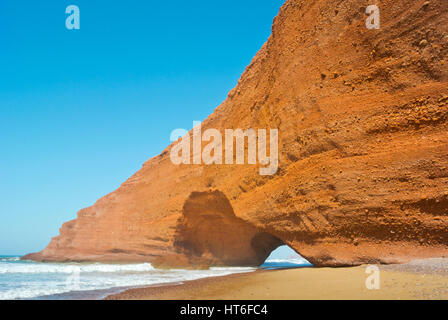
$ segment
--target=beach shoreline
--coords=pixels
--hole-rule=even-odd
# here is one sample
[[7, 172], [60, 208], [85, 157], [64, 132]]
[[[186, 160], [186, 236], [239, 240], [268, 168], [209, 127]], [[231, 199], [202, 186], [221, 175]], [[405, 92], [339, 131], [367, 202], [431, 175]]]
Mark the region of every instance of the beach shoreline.
[[168, 284], [129, 289], [117, 294], [109, 295], [105, 300], [353, 300], [448, 300], [448, 258], [438, 258], [413, 261], [407, 264], [395, 265], [379, 265], [380, 289], [367, 289], [366, 282], [369, 275], [366, 271], [367, 266], [362, 266], [342, 268], [316, 268], [308, 267], [291, 269], [269, 270], [258, 270], [254, 272], [234, 274], [225, 276], [206, 278], [174, 284]]

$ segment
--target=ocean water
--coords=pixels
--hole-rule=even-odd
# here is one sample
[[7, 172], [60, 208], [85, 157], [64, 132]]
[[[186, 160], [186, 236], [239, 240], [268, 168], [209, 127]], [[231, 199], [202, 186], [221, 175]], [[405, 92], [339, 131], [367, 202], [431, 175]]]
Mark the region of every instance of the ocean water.
[[[155, 269], [150, 263], [130, 264], [73, 263], [46, 263], [27, 261], [21, 261], [19, 256], [0, 256], [0, 300], [25, 299], [101, 299], [112, 293], [117, 293], [125, 289], [144, 286], [171, 283], [176, 283], [203, 278], [221, 276], [237, 273], [254, 271], [258, 268], [242, 267], [217, 267], [206, 270], [182, 270], [178, 269], [168, 270]], [[260, 268], [268, 269], [285, 268], [307, 266], [307, 261], [299, 259], [288, 260], [272, 259], [265, 262]]]
[[127, 288], [168, 283], [181, 283], [185, 281], [208, 277], [222, 276], [234, 273], [249, 272], [256, 270], [255, 268], [238, 267], [226, 268], [211, 268], [207, 270], [159, 270], [152, 267], [150, 263], [130, 264], [73, 263], [44, 263], [28, 261], [22, 261], [16, 256], [0, 256], [0, 300], [23, 299], [100, 299], [110, 294]]
[[293, 268], [311, 267], [314, 266], [305, 259], [301, 257], [296, 257], [298, 258], [282, 259], [268, 259], [259, 267], [266, 270], [280, 269]]

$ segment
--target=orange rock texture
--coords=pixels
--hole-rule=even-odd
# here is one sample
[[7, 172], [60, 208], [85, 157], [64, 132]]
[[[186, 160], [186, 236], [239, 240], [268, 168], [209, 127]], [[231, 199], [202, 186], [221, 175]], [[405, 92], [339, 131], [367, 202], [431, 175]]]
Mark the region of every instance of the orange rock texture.
[[254, 58], [229, 96], [202, 125], [203, 129], [279, 129], [279, 171], [273, 176], [259, 176], [257, 165], [173, 165], [170, 159], [171, 145], [160, 155], [146, 162], [141, 169], [118, 189], [79, 213], [77, 219], [64, 224], [59, 233], [43, 251], [24, 257], [28, 259], [51, 261], [147, 261], [158, 267], [206, 267], [212, 265], [259, 265], [278, 245], [287, 244], [317, 266], [337, 266], [370, 263], [398, 263], [419, 257], [448, 256], [448, 9], [445, 0], [376, 0], [381, 12], [380, 30], [366, 29], [366, 7], [372, 3], [362, 0], [287, 0], [274, 20], [271, 36]]

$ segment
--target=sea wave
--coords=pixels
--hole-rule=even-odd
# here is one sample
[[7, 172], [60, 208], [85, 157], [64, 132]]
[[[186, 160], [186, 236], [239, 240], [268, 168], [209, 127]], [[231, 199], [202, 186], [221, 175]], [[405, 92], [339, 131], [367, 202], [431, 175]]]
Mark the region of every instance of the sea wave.
[[311, 264], [306, 259], [300, 258], [295, 258], [293, 259], [270, 259], [265, 261], [265, 263], [284, 263], [301, 264]]
[[7, 262], [20, 261], [20, 257], [0, 257], [0, 262]]
[[9, 263], [0, 264], [0, 274], [7, 274], [11, 273], [20, 274], [35, 274], [58, 273], [70, 274], [75, 272], [90, 273], [132, 273], [153, 271], [154, 269], [150, 263], [134, 264], [99, 264], [101, 263], [93, 264], [65, 264], [55, 263], [53, 264], [49, 263], [45, 264], [37, 263], [19, 264]]
[[0, 292], [0, 300], [6, 300], [27, 299], [31, 299], [37, 297], [51, 295], [55, 295], [65, 293], [67, 290], [55, 288], [42, 287], [34, 289], [26, 288], [19, 288], [11, 290], [8, 290], [4, 292]]
[[[223, 276], [235, 273], [253, 272], [257, 268], [237, 267], [216, 267], [205, 270], [185, 270], [177, 269], [165, 270], [155, 269], [150, 263], [132, 264], [108, 264], [92, 263], [88, 264], [64, 263], [44, 263], [24, 261], [0, 262], [0, 282], [5, 285], [0, 287], [0, 300], [7, 299], [29, 299], [51, 297], [57, 294], [57, 299], [77, 299], [88, 291], [92, 294], [99, 290], [110, 290], [114, 288], [125, 288], [170, 283], [181, 283], [192, 280], [209, 277]], [[72, 274], [79, 271], [79, 277]]]
[[243, 272], [247, 271], [248, 272], [256, 270], [256, 268], [250, 267], [210, 267], [210, 270], [219, 271], [237, 272]]

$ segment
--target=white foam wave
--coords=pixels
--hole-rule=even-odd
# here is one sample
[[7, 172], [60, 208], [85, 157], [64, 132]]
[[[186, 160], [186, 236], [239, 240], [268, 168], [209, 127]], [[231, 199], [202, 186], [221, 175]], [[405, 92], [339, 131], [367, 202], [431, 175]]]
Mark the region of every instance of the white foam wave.
[[1, 257], [0, 260], [0, 262], [7, 262], [20, 261], [20, 257]]
[[154, 270], [154, 269], [150, 263], [134, 264], [60, 264], [56, 263], [52, 264], [51, 263], [43, 264], [39, 263], [17, 264], [12, 264], [5, 263], [0, 265], [0, 274], [10, 273], [27, 274], [25, 273], [32, 274], [59, 273], [70, 274], [75, 272], [90, 273], [98, 272], [99, 273], [142, 272], [146, 272]]
[[43, 287], [41, 288], [32, 289], [24, 288], [19, 288], [11, 290], [8, 290], [4, 292], [0, 292], [0, 300], [6, 300], [25, 299], [29, 299], [49, 295], [53, 295], [65, 293], [68, 290], [53, 288]]
[[36, 283], [22, 283], [19, 287], [10, 289], [0, 293], [0, 300], [29, 299], [51, 295], [64, 294], [74, 291], [104, 290], [114, 288], [123, 288], [145, 286], [170, 283], [181, 283], [202, 278], [223, 276], [240, 272], [248, 272], [248, 270], [242, 271], [237, 271], [233, 272], [229, 270], [216, 271], [208, 270], [189, 270], [184, 272], [174, 271], [157, 271], [152, 273], [142, 274], [124, 275], [120, 276], [116, 274], [103, 274], [99, 276], [92, 274], [80, 275], [80, 287], [74, 290], [66, 286], [66, 277], [61, 278], [59, 281], [40, 281]]
[[[52, 263], [24, 262], [0, 262], [0, 282], [5, 283], [5, 287], [0, 286], [0, 300], [9, 299], [31, 299], [51, 295], [62, 294], [70, 296], [75, 291], [108, 290], [112, 288], [120, 288], [133, 287], [171, 283], [180, 283], [201, 278], [223, 276], [235, 273], [250, 272], [257, 268], [235, 267], [215, 267], [208, 270], [162, 270], [154, 269], [150, 263], [134, 264], [98, 264]], [[67, 281], [73, 277], [73, 273], [79, 271], [79, 287], [73, 288], [72, 283]]]
[[285, 263], [302, 264], [310, 264], [306, 259], [300, 258], [296, 258], [292, 259], [270, 259], [265, 261], [265, 262], [270, 263]]
[[210, 270], [219, 271], [239, 272], [248, 272], [256, 270], [256, 268], [250, 267], [210, 267]]

